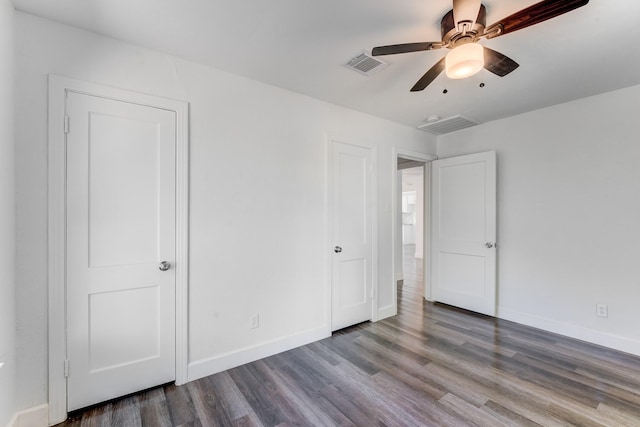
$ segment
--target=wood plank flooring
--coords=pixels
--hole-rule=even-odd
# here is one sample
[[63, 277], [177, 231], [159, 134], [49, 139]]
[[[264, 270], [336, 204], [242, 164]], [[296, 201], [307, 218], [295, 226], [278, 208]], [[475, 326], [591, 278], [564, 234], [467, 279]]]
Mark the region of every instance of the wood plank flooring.
[[192, 382], [183, 386], [168, 385], [108, 403], [74, 415], [60, 426], [282, 426], [297, 425], [320, 426], [601, 426], [640, 426], [640, 358], [516, 324], [424, 301], [418, 283], [421, 279], [420, 265], [409, 259], [405, 265], [405, 281], [398, 289], [399, 315], [376, 323], [365, 323], [337, 332], [330, 338]]

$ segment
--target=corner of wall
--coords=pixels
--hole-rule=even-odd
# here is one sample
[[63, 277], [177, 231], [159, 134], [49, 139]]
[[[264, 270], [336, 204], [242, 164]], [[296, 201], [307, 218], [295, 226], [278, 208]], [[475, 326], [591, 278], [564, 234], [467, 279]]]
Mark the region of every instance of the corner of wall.
[[396, 315], [397, 313], [397, 306], [393, 305], [388, 305], [390, 306], [383, 307], [378, 309], [378, 315], [377, 320], [379, 321]]
[[0, 4], [0, 91], [4, 94], [0, 100], [0, 198], [4, 207], [0, 210], [0, 256], [3, 261], [3, 267], [0, 273], [0, 340], [0, 418], [0, 424], [5, 424], [16, 409], [16, 356], [15, 275], [15, 214], [14, 210], [15, 190], [14, 178], [15, 162], [14, 101], [15, 72], [14, 61], [14, 20], [15, 14], [12, 1], [4, 0]]

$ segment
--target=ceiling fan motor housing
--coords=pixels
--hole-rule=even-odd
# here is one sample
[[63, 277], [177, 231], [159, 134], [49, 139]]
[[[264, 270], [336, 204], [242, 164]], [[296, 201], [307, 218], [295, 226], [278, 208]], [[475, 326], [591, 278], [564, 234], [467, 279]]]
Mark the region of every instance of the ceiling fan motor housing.
[[465, 32], [459, 31], [455, 22], [453, 10], [449, 11], [442, 19], [441, 24], [442, 44], [447, 48], [452, 49], [456, 46], [477, 41], [484, 35], [486, 24], [486, 9], [484, 5], [481, 5], [476, 21], [471, 28]]

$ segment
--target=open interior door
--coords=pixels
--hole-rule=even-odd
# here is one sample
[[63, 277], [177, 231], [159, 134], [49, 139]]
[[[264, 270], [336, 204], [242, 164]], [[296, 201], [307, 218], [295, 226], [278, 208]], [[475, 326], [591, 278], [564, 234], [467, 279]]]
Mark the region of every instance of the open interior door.
[[439, 160], [432, 162], [433, 207], [432, 224], [432, 254], [431, 279], [433, 300], [476, 312], [492, 316], [496, 315], [496, 152], [486, 152]]

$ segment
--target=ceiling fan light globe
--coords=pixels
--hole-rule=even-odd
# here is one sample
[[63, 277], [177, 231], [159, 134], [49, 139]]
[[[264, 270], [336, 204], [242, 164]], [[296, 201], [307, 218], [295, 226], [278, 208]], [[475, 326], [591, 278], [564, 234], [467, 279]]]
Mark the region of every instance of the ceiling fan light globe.
[[445, 69], [447, 77], [454, 79], [461, 79], [469, 77], [479, 72], [484, 66], [484, 48], [480, 45], [476, 43], [468, 43], [455, 48], [448, 53], [445, 60]]

